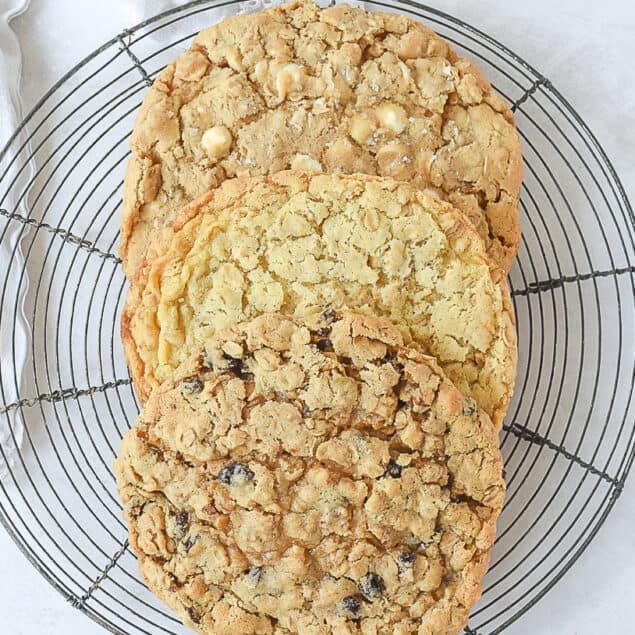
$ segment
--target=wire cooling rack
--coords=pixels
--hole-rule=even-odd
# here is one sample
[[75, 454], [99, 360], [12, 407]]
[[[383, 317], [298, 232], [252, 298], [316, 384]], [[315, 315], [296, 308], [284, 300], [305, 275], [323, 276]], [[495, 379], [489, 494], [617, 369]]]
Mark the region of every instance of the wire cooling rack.
[[[121, 438], [138, 413], [119, 338], [119, 318], [126, 287], [116, 252], [122, 179], [134, 115], [148, 86], [161, 68], [187, 46], [194, 33], [227, 13], [258, 8], [259, 3], [198, 1], [171, 10], [123, 32], [82, 61], [41, 99], [0, 155], [0, 246], [17, 230], [22, 252], [11, 241], [9, 258], [0, 269], [0, 329], [18, 330], [22, 303], [29, 325], [29, 352], [23, 369], [14, 350], [3, 350], [0, 415], [12, 432], [0, 450], [5, 461], [13, 457], [8, 474], [0, 483], [0, 520], [30, 561], [76, 607], [114, 633], [188, 633], [144, 587], [127, 543], [111, 466]], [[519, 333], [519, 369], [517, 388], [504, 428], [502, 446], [506, 461], [508, 495], [482, 598], [473, 611], [467, 634], [500, 633], [548, 592], [586, 549], [621, 493], [634, 456], [635, 244], [633, 213], [615, 171], [592, 133], [550, 81], [497, 41], [462, 21], [413, 2], [374, 2], [363, 6], [407, 13], [425, 22], [481, 65], [497, 91], [513, 104], [524, 149], [525, 179], [522, 194], [523, 243], [510, 277]], [[24, 423], [24, 440], [19, 447], [17, 428]]]

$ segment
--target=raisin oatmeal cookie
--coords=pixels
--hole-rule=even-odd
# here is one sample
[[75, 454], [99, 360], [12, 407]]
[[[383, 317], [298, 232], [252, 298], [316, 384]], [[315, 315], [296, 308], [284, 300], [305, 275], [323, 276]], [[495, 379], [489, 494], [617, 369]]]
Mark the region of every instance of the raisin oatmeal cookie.
[[299, 633], [304, 635], [370, 633], [434, 635], [457, 634], [466, 623], [471, 606], [478, 599], [504, 496], [503, 467], [496, 431], [487, 415], [456, 389], [433, 359], [404, 344], [401, 333], [389, 323], [376, 318], [329, 310], [302, 320], [269, 313], [216, 335], [150, 396], [134, 428], [126, 434], [115, 468], [131, 542], [148, 585], [187, 625], [204, 634]]
[[385, 178], [288, 172], [266, 177], [246, 177], [230, 180], [189, 206], [156, 237], [131, 286], [122, 317], [122, 334], [128, 363], [140, 400], [145, 401], [153, 388], [164, 382], [195, 348], [217, 330], [268, 311], [302, 316], [326, 306], [342, 307], [391, 319], [438, 361], [455, 385], [479, 404], [500, 428], [512, 392], [516, 367], [516, 339], [511, 302], [503, 273], [489, 261], [483, 243], [471, 224], [451, 206], [406, 184]]
[[520, 143], [511, 112], [471, 60], [458, 57], [448, 44], [426, 27], [402, 15], [365, 12], [342, 4], [321, 11], [314, 2], [295, 2], [253, 14], [231, 17], [201, 32], [187, 51], [160, 73], [140, 108], [131, 141], [132, 154], [125, 180], [120, 251], [126, 274], [131, 279], [154, 233], [185, 205], [231, 176], [270, 174], [288, 168], [296, 169], [383, 175], [407, 181], [453, 203], [470, 218], [488, 245], [489, 254], [507, 273], [520, 243], [518, 204], [522, 169]]

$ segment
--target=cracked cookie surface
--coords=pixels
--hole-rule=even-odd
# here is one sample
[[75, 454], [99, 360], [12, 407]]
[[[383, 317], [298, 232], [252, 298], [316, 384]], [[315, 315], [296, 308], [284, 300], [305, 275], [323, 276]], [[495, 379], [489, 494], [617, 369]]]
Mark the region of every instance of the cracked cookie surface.
[[302, 320], [269, 313], [215, 335], [149, 397], [134, 428], [126, 434], [114, 467], [132, 545], [148, 585], [189, 626], [204, 634], [256, 633], [454, 635], [466, 624], [471, 606], [478, 599], [504, 496], [503, 466], [496, 432], [488, 416], [450, 382], [433, 359], [404, 344], [402, 335], [389, 321], [330, 309]]
[[465, 217], [449, 205], [392, 179], [355, 175], [330, 175], [287, 172], [268, 177], [247, 177], [230, 180], [186, 208], [155, 239], [130, 288], [122, 318], [124, 349], [137, 392], [142, 402], [201, 343], [217, 330], [267, 311], [303, 315], [328, 307], [349, 309], [388, 318], [436, 358], [460, 391], [474, 398], [500, 428], [512, 392], [516, 368], [516, 335], [508, 290], [502, 272], [488, 259], [482, 241]]
[[397, 14], [369, 13], [342, 4], [321, 11], [313, 2], [296, 2], [253, 14], [231, 17], [199, 34], [190, 49], [160, 73], [140, 109], [131, 140], [132, 156], [125, 177], [120, 251], [126, 274], [131, 279], [154, 233], [188, 203], [232, 176], [269, 174], [288, 168], [332, 172], [377, 174], [408, 181], [451, 202], [468, 216], [487, 243], [490, 257], [508, 272], [520, 241], [518, 202], [522, 168], [519, 140], [511, 112], [470, 59], [459, 58], [445, 41], [421, 24]]

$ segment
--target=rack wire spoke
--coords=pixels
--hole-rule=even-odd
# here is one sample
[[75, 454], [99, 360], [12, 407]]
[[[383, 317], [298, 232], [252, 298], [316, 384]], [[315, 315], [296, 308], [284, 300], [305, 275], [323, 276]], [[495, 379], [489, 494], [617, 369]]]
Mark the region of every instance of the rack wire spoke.
[[118, 379], [96, 386], [92, 386], [85, 388], [77, 388], [73, 387], [56, 390], [50, 393], [42, 394], [35, 397], [27, 398], [23, 398], [18, 401], [4, 405], [0, 407], [0, 415], [19, 408], [34, 406], [41, 402], [52, 402], [61, 401], [69, 399], [77, 399], [83, 396], [87, 396], [102, 392], [122, 386], [130, 385], [132, 383], [130, 378]]
[[0, 207], [0, 215], [11, 221], [17, 221], [23, 224], [36, 229], [41, 229], [60, 237], [62, 240], [78, 246], [80, 248], [107, 260], [111, 260], [118, 264], [121, 264], [121, 259], [113, 253], [104, 251], [98, 248], [89, 241], [73, 234], [68, 230], [53, 226], [47, 223], [39, 221], [33, 218], [23, 216], [18, 213], [9, 211]]
[[[132, 33], [127, 30], [117, 36], [120, 42], [122, 50], [129, 56], [147, 86], [152, 86], [152, 80], [141, 63], [139, 59], [130, 48], [130, 41], [132, 37]], [[127, 37], [128, 42], [125, 41]]]
[[83, 608], [87, 602], [100, 585], [108, 576], [110, 572], [115, 566], [120, 558], [121, 558], [128, 548], [128, 540], [126, 539], [119, 550], [115, 552], [108, 562], [104, 567], [102, 571], [93, 582], [86, 591], [80, 598], [69, 598], [69, 602], [76, 608]]
[[523, 289], [511, 289], [512, 296], [518, 296], [544, 292], [562, 287], [564, 284], [591, 280], [594, 278], [601, 278], [635, 273], [635, 266], [627, 266], [603, 271], [597, 271], [569, 276], [563, 276], [558, 278], [533, 282]]
[[[120, 32], [64, 76], [35, 106], [0, 153], [0, 243], [10, 254], [0, 275], [0, 328], [19, 333], [28, 317], [26, 361], [14, 342], [0, 368], [0, 429], [0, 464], [8, 475], [0, 481], [0, 521], [38, 570], [78, 609], [115, 634], [189, 633], [143, 585], [133, 552], [121, 537], [124, 527], [111, 464], [120, 440], [139, 412], [119, 337], [119, 320], [127, 287], [117, 254], [122, 176], [129, 153], [128, 140], [144, 90], [200, 29], [231, 11], [255, 10], [260, 3], [234, 0], [194, 0]], [[635, 350], [635, 217], [615, 170], [586, 124], [550, 81], [507, 47], [467, 23], [411, 0], [366, 2], [368, 9], [399, 10], [425, 22], [479, 65], [515, 113], [524, 153], [525, 177], [521, 200], [523, 242], [509, 279], [517, 321], [520, 363], [516, 389], [501, 436], [508, 492], [482, 597], [473, 612], [465, 635], [490, 635], [504, 631], [557, 583], [590, 544], [622, 492], [635, 457], [635, 361], [628, 351]]]
[[572, 461], [586, 470], [595, 475], [614, 485], [621, 490], [620, 479], [611, 476], [605, 472], [585, 461], [575, 454], [569, 451], [561, 445], [552, 441], [525, 427], [515, 423], [503, 425], [503, 429], [510, 432], [521, 439], [538, 445], [546, 447]]
[[527, 89], [526, 89], [522, 96], [512, 103], [511, 108], [512, 112], [514, 112], [533, 95], [541, 86], [550, 87], [551, 85], [550, 81], [544, 77], [540, 77]]

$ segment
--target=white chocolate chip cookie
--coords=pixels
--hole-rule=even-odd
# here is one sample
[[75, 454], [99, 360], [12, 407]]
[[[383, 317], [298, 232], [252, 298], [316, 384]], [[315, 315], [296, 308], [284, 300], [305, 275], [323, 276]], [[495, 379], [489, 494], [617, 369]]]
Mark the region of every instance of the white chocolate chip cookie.
[[232, 176], [270, 174], [287, 168], [390, 176], [410, 182], [449, 201], [468, 216], [486, 242], [491, 258], [508, 272], [520, 241], [518, 204], [521, 175], [521, 151], [511, 111], [470, 60], [458, 57], [447, 43], [423, 25], [401, 15], [365, 12], [342, 4], [321, 11], [313, 2], [295, 2], [253, 14], [235, 16], [201, 32], [187, 51], [160, 73], [140, 108], [131, 141], [132, 155], [125, 178], [120, 251], [126, 274], [131, 279], [153, 235], [185, 205]]

